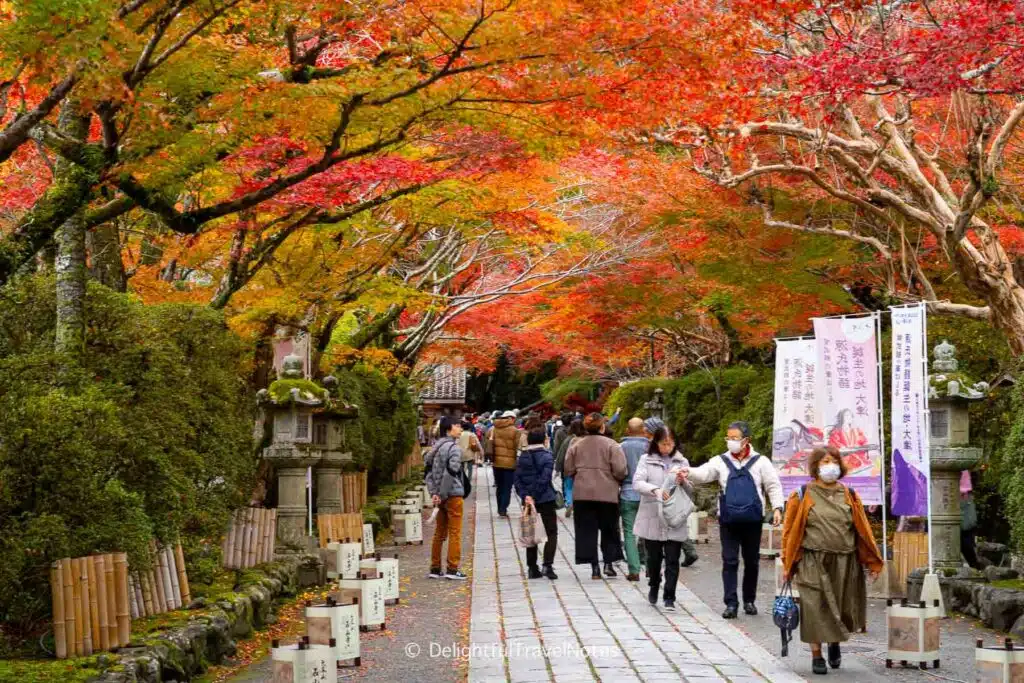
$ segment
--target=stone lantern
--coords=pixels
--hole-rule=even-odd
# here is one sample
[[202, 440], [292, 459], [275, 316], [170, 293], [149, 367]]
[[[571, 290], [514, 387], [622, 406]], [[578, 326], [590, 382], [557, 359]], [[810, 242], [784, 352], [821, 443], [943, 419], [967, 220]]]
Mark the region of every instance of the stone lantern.
[[331, 395], [336, 385], [334, 377], [326, 377], [319, 383], [305, 378], [303, 362], [299, 356], [289, 355], [283, 361], [281, 377], [256, 394], [264, 425], [269, 425], [269, 441], [261, 455], [273, 466], [278, 488], [277, 545], [279, 553], [296, 553], [310, 550], [313, 540], [307, 534], [308, 507], [306, 492], [307, 468], [315, 468], [317, 487], [317, 510], [321, 513], [337, 513], [342, 511], [341, 490], [341, 473], [343, 464], [352, 460], [351, 452], [345, 452], [343, 422], [357, 416], [357, 409], [339, 402]]
[[665, 407], [664, 398], [664, 390], [660, 388], [654, 389], [654, 395], [652, 399], [644, 403], [644, 407], [650, 417], [656, 417], [664, 421], [665, 419], [664, 411]]
[[958, 571], [962, 566], [960, 547], [960, 528], [961, 520], [959, 482], [962, 471], [973, 469], [981, 459], [982, 449], [969, 446], [969, 426], [968, 409], [970, 402], [985, 398], [989, 386], [983, 382], [971, 384], [958, 369], [954, 346], [944, 341], [935, 347], [929, 382], [931, 505], [933, 567], [937, 573], [949, 575]]

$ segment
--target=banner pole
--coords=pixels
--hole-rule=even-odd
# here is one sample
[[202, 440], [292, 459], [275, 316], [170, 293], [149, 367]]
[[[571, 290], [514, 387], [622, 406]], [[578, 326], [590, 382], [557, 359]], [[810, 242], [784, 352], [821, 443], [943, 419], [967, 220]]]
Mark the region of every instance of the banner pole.
[[890, 598], [890, 591], [888, 575], [889, 560], [887, 542], [887, 505], [885, 459], [886, 449], [884, 433], [883, 375], [883, 370], [881, 338], [882, 334], [881, 325], [881, 317], [876, 311], [875, 318], [877, 380], [878, 413], [878, 434], [880, 446], [881, 468], [881, 499], [883, 534], [882, 540], [884, 565], [885, 569], [884, 578], [886, 584], [884, 589], [886, 598]]
[[928, 467], [927, 482], [927, 522], [929, 565], [929, 573], [934, 573], [933, 560], [933, 544], [932, 521], [931, 492], [932, 485], [930, 450], [930, 419], [929, 396], [930, 381], [929, 377], [928, 356], [927, 304], [921, 303], [922, 336], [923, 350], [922, 359], [924, 383], [923, 392], [923, 432], [921, 440], [923, 456]]

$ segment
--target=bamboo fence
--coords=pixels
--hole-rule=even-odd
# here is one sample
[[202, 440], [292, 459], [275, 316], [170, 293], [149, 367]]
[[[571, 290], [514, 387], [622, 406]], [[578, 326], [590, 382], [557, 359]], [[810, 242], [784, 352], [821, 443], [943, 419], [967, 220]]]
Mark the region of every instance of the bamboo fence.
[[52, 563], [50, 574], [56, 656], [60, 659], [83, 656], [128, 645], [130, 637], [130, 614], [128, 606], [127, 554], [117, 553], [75, 558], [66, 558]]
[[128, 606], [132, 619], [148, 617], [187, 607], [191, 601], [190, 589], [183, 554], [180, 543], [158, 549], [155, 542], [151, 542], [151, 552], [152, 564], [149, 570], [132, 572], [128, 578]]
[[893, 547], [893, 561], [890, 565], [890, 584], [896, 595], [902, 595], [906, 585], [906, 581], [910, 573], [915, 569], [928, 566], [928, 537], [926, 532], [895, 532]]
[[367, 471], [358, 472], [344, 473], [341, 476], [341, 488], [343, 512], [348, 513], [354, 513], [361, 512], [367, 501]]
[[238, 569], [248, 568], [273, 560], [275, 550], [277, 510], [273, 509], [248, 507], [237, 510], [233, 514], [230, 526], [222, 547], [222, 564], [225, 568]]
[[326, 549], [328, 541], [343, 541], [348, 538], [351, 542], [362, 542], [363, 536], [363, 520], [361, 511], [356, 513], [324, 514], [317, 514], [317, 525], [319, 537], [320, 547]]
[[413, 467], [422, 464], [422, 459], [420, 444], [415, 444], [407, 457], [397, 468], [392, 477], [392, 482], [397, 483], [403, 481], [411, 476]]

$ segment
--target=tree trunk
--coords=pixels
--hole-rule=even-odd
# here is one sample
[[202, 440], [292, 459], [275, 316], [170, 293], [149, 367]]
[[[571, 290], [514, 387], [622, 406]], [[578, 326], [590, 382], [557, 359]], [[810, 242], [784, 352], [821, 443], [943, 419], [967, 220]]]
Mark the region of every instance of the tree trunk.
[[120, 234], [116, 223], [110, 222], [99, 225], [87, 233], [86, 238], [91, 265], [90, 272], [94, 279], [104, 285], [118, 292], [127, 292], [127, 278], [121, 254]]
[[[86, 268], [85, 227], [84, 214], [80, 209], [64, 221], [56, 233], [56, 257], [54, 263], [56, 278], [56, 321], [55, 350], [75, 362], [81, 359], [85, 345], [85, 316]], [[63, 134], [74, 139], [84, 141], [89, 130], [89, 117], [81, 113], [80, 104], [74, 100], [68, 100], [63, 106], [58, 119], [58, 127]], [[55, 184], [67, 182], [68, 178], [81, 171], [68, 160], [57, 159]]]

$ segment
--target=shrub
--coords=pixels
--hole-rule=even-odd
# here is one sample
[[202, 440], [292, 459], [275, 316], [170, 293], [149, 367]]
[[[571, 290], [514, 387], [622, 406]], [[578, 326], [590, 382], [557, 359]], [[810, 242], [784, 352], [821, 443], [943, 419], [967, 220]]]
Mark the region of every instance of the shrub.
[[55, 286], [52, 278], [34, 276], [9, 285], [1, 294], [16, 304], [0, 307], [0, 527], [0, 618], [11, 630], [27, 636], [49, 620], [48, 566], [54, 559], [125, 550], [134, 566], [145, 566], [145, 548], [152, 537], [171, 542], [183, 533], [194, 538], [219, 533], [226, 520], [226, 511], [246, 500], [251, 491], [256, 463], [252, 447], [252, 402], [242, 379], [246, 360], [241, 342], [227, 330], [221, 315], [203, 307], [184, 305], [147, 305], [98, 285], [89, 286], [87, 298], [87, 348], [80, 363], [70, 367], [52, 352]]

